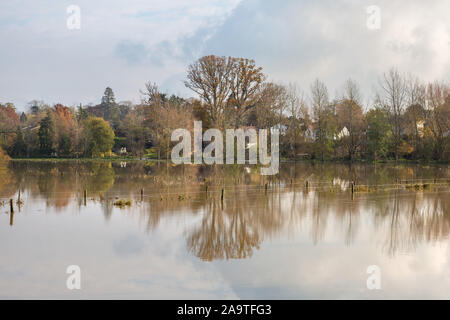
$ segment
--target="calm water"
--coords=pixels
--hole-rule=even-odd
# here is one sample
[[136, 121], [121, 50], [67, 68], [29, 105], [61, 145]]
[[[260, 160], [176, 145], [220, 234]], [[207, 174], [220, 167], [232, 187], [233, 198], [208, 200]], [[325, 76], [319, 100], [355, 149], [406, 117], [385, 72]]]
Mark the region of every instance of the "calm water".
[[[187, 299], [240, 298], [244, 299], [361, 298], [450, 298], [450, 182], [450, 166], [393, 165], [297, 164], [283, 164], [277, 177], [261, 177], [256, 167], [228, 166], [224, 167], [168, 166], [164, 163], [120, 162], [20, 162], [0, 166], [0, 298], [164, 298]], [[81, 290], [67, 290], [66, 285], [66, 267], [77, 264], [81, 269]], [[381, 290], [368, 290], [366, 284], [369, 265], [378, 265], [381, 271]], [[417, 189], [393, 185], [398, 179], [428, 185]], [[349, 181], [355, 181], [359, 192], [351, 195]], [[131, 205], [115, 206], [114, 201], [131, 199]], [[14, 198], [15, 215], [10, 215], [9, 198]], [[22, 204], [16, 203], [20, 189]], [[360, 185], [372, 185], [372, 190], [365, 189]], [[221, 190], [224, 186], [224, 198], [221, 202]], [[86, 204], [83, 196], [85, 188], [87, 192]]]

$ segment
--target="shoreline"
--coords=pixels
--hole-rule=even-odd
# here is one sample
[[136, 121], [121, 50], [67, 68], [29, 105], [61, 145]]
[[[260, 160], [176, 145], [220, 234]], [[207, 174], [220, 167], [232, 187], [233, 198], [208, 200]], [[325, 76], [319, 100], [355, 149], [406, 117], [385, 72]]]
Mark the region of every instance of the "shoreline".
[[[420, 159], [416, 160], [405, 159], [393, 160], [395, 159], [379, 160], [371, 160], [359, 159], [352, 162], [349, 160], [341, 159], [335, 160], [331, 159], [327, 160], [305, 159], [295, 159], [286, 158], [280, 159], [280, 163], [313, 163], [317, 164], [321, 163], [334, 164], [332, 163], [341, 164], [413, 164], [436, 165], [450, 165], [450, 161], [424, 160]], [[117, 162], [166, 162], [171, 160], [167, 159], [139, 158], [127, 158], [113, 157], [111, 158], [12, 158], [5, 161], [17, 161], [15, 162], [24, 161], [49, 162], [89, 162], [94, 161]]]

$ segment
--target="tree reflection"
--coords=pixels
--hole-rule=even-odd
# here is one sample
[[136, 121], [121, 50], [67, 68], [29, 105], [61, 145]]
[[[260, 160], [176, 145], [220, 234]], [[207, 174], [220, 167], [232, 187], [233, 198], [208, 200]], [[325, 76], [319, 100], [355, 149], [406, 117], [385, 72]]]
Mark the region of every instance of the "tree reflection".
[[[272, 238], [296, 235], [305, 235], [316, 245], [337, 233], [348, 247], [356, 242], [360, 236], [362, 222], [367, 225], [374, 243], [381, 242], [382, 248], [389, 256], [414, 250], [421, 241], [434, 242], [449, 238], [450, 232], [450, 215], [448, 186], [442, 186], [429, 190], [418, 191], [404, 190], [358, 194], [352, 199], [348, 190], [351, 180], [361, 184], [388, 184], [400, 179], [450, 177], [448, 167], [424, 167], [416, 165], [376, 165], [376, 171], [372, 165], [318, 164], [310, 163], [282, 164], [279, 175], [266, 177], [260, 176], [258, 166], [249, 167], [241, 165], [217, 166], [173, 165], [169, 163], [151, 162], [128, 162], [126, 166], [105, 161], [33, 162], [12, 161], [0, 169], [0, 191], [3, 198], [12, 197], [20, 187], [27, 201], [45, 200], [47, 205], [62, 210], [72, 202], [76, 202], [82, 207], [83, 190], [88, 190], [88, 202], [100, 202], [99, 208], [107, 220], [114, 212], [113, 200], [118, 197], [133, 199], [130, 216], [138, 215], [146, 224], [148, 232], [158, 228], [164, 219], [189, 217], [194, 223], [185, 229], [187, 249], [194, 255], [205, 261], [220, 259], [244, 259], [252, 256], [262, 243]], [[219, 200], [223, 187], [225, 191], [224, 201]], [[309, 180], [309, 189], [305, 188], [305, 180]]]

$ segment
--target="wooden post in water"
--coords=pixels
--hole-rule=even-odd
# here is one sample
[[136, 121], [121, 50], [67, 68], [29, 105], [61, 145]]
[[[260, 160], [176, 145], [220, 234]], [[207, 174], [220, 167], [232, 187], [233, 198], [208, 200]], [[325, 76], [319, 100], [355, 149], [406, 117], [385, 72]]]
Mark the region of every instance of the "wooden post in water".
[[14, 212], [13, 199], [10, 199], [10, 213], [13, 214]]
[[265, 186], [265, 193], [267, 194], [268, 187], [268, 183], [266, 181]]
[[208, 185], [206, 182], [205, 187], [206, 199], [208, 196]]
[[11, 212], [10, 215], [10, 226], [13, 226], [14, 220], [14, 212]]
[[351, 192], [353, 196], [354, 193], [354, 183], [352, 180], [351, 185]]
[[305, 186], [308, 191], [309, 185], [309, 184], [308, 180], [306, 180], [305, 185]]
[[221, 200], [223, 203], [224, 197], [224, 188], [222, 188], [221, 193]]
[[141, 201], [143, 201], [144, 194], [144, 190], [142, 187], [141, 189]]
[[87, 204], [87, 191], [85, 188], [84, 193], [84, 206], [88, 205]]

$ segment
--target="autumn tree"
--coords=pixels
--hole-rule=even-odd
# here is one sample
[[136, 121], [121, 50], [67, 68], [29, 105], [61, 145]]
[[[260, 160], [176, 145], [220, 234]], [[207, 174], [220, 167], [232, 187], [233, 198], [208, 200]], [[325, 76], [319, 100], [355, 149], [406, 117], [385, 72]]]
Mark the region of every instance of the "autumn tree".
[[232, 88], [231, 80], [233, 76], [234, 68], [234, 60], [230, 57], [219, 57], [211, 55], [200, 58], [188, 67], [187, 79], [185, 82], [185, 86], [195, 92], [201, 98], [204, 103], [204, 107], [210, 118], [213, 125], [217, 128], [225, 128], [227, 123], [226, 119], [227, 107]]
[[261, 67], [257, 67], [254, 60], [241, 58], [225, 57], [219, 57], [211, 55], [200, 58], [188, 67], [187, 81], [185, 81], [185, 86], [197, 94], [203, 102], [203, 106], [210, 118], [213, 125], [218, 128], [223, 128], [227, 126], [233, 126], [238, 127], [244, 124], [245, 118], [251, 109], [255, 107], [260, 92], [260, 88], [266, 78]]
[[248, 123], [262, 129], [272, 127], [279, 123], [287, 106], [286, 99], [287, 97], [286, 92], [286, 88], [282, 85], [271, 82], [266, 82], [261, 87], [256, 104], [256, 108], [252, 109], [249, 116]]
[[192, 110], [183, 98], [173, 95], [169, 97], [167, 95], [160, 92], [156, 84], [149, 82], [146, 85], [146, 90], [142, 92], [144, 94], [145, 112], [144, 124], [149, 130], [152, 142], [158, 151], [158, 158], [159, 160], [162, 156], [168, 159], [170, 153], [171, 139], [171, 135], [174, 130], [178, 128], [183, 128], [188, 130], [192, 129], [194, 120]]
[[4, 150], [8, 150], [14, 142], [15, 138], [14, 134], [17, 128], [21, 124], [18, 115], [17, 115], [15, 106], [11, 103], [7, 103], [3, 104], [0, 103], [0, 145]]
[[231, 94], [228, 103], [234, 112], [235, 123], [235, 127], [241, 126], [244, 122], [245, 117], [251, 109], [255, 107], [257, 101], [260, 93], [260, 88], [266, 77], [263, 73], [261, 67], [257, 67], [254, 60], [252, 60], [241, 58], [232, 58], [233, 65], [230, 82], [231, 84]]

